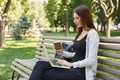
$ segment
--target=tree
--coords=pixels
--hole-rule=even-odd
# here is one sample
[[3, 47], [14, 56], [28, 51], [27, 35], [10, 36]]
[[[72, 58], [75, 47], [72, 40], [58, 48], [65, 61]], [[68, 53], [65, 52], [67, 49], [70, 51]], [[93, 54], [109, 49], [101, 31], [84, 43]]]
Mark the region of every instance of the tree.
[[4, 33], [5, 22], [9, 8], [10, 8], [11, 0], [7, 0], [7, 2], [5, 8], [4, 7], [2, 14], [1, 12], [0, 21], [0, 46], [3, 47], [5, 46], [5, 42]]
[[41, 0], [28, 0], [30, 1], [29, 4], [29, 9], [25, 15], [28, 16], [31, 23], [31, 26], [29, 30], [30, 34], [29, 33], [30, 37], [39, 37], [40, 35], [40, 28], [42, 28], [47, 25], [49, 24], [47, 24], [48, 22], [45, 18], [44, 5], [45, 3]]
[[112, 0], [106, 0], [106, 2], [105, 2], [102, 0], [100, 0], [100, 3], [102, 8], [104, 12], [106, 23], [106, 37], [109, 38], [110, 36], [110, 25], [112, 18], [112, 17], [115, 12], [116, 7], [118, 7], [118, 3], [120, 3], [118, 1], [120, 0], [116, 0], [117, 5], [114, 4]]
[[[48, 2], [45, 6], [45, 8], [44, 8], [46, 13], [46, 17], [50, 23], [50, 27], [54, 27], [54, 25], [57, 29], [56, 23], [57, 19], [58, 9], [59, 8], [58, 5], [58, 1], [56, 0], [48, 0]], [[56, 31], [57, 31], [57, 30], [56, 29]]]
[[69, 28], [68, 19], [68, 6], [70, 2], [70, 0], [62, 0], [62, 3], [64, 8], [64, 12], [65, 16], [64, 15], [65, 19], [65, 36], [68, 36], [69, 34], [68, 26]]
[[99, 31], [99, 26], [97, 25], [101, 25], [100, 31], [103, 32], [104, 32], [105, 35], [105, 26], [106, 22], [104, 12], [101, 6], [100, 5], [100, 1], [99, 0], [97, 1], [93, 1], [92, 4], [96, 14], [96, 16], [97, 28]]
[[26, 30], [30, 28], [31, 26], [31, 24], [27, 16], [21, 16], [18, 22], [18, 23], [21, 27], [22, 31], [25, 37], [26, 31]]
[[[57, 28], [59, 26], [63, 28], [63, 31], [65, 31], [65, 35], [68, 36], [69, 34], [69, 29], [70, 27], [74, 27], [74, 32], [76, 29], [74, 23], [73, 24], [72, 12], [74, 8], [84, 4], [85, 5], [89, 7], [89, 9], [93, 11], [91, 6], [93, 6], [91, 4], [92, 0], [48, 0], [48, 3], [45, 8], [46, 15], [46, 19], [47, 17], [49, 21], [50, 22], [52, 27], [56, 26], [55, 27]], [[91, 13], [94, 14], [94, 13], [95, 12]]]
[[12, 23], [12, 25], [11, 25], [13, 29], [12, 33], [12, 37], [16, 40], [22, 40], [23, 38], [22, 34], [24, 34], [25, 37], [26, 31], [26, 30], [30, 28], [31, 26], [30, 22], [27, 16], [21, 16], [17, 22], [16, 23]]

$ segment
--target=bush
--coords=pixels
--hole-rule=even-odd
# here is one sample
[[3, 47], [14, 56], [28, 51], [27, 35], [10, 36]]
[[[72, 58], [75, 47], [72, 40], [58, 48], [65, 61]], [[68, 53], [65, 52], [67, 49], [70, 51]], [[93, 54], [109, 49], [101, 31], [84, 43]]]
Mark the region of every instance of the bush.
[[17, 22], [18, 23], [13, 23], [12, 26], [13, 27], [12, 36], [15, 40], [22, 40], [23, 38], [22, 34], [23, 36], [23, 33], [25, 37], [25, 31], [31, 27], [31, 24], [27, 16], [21, 16]]
[[12, 25], [13, 28], [12, 33], [12, 38], [14, 38], [16, 40], [22, 40], [22, 30], [20, 26], [18, 25], [20, 24], [14, 23]]

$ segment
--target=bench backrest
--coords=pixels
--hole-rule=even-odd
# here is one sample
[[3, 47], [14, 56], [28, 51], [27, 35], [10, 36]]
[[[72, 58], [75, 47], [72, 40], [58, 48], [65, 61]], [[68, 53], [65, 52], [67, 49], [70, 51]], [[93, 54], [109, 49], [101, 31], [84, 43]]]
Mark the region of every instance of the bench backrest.
[[104, 80], [120, 80], [120, 38], [101, 38], [100, 41], [98, 56], [98, 64], [99, 62], [98, 66], [98, 70], [97, 77], [102, 78]]
[[[120, 38], [100, 38], [100, 42], [98, 56], [98, 63], [97, 78], [104, 80], [120, 80]], [[49, 57], [54, 57], [53, 54], [55, 54], [55, 50], [53, 44], [55, 41], [59, 41], [64, 42], [73, 43], [74, 38], [72, 37], [63, 37], [59, 36], [59, 37], [54, 36], [56, 37], [50, 36], [41, 36], [40, 38], [40, 42], [39, 46], [40, 44], [39, 48], [37, 48], [36, 57], [37, 58], [44, 60], [46, 60], [46, 56], [45, 58], [46, 55], [42, 46], [40, 45], [42, 44], [44, 44], [46, 48], [46, 51], [50, 54]]]

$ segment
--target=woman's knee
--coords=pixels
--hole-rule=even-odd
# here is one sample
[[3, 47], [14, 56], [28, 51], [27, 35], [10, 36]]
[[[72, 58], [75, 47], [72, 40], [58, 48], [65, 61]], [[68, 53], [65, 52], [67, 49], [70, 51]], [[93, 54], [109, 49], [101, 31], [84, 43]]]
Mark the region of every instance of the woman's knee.
[[50, 66], [49, 62], [42, 61], [38, 61], [34, 67], [36, 69], [41, 68], [42, 69], [47, 67]]
[[39, 67], [41, 64], [41, 62], [39, 61], [37, 62], [36, 63], [34, 67], [35, 69]]

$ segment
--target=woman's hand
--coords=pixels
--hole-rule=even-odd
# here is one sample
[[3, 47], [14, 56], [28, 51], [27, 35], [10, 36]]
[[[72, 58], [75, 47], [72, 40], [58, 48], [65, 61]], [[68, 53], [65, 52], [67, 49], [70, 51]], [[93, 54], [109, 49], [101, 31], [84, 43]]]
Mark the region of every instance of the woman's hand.
[[56, 53], [60, 55], [63, 55], [63, 50], [61, 48], [60, 50], [56, 50]]
[[68, 67], [72, 67], [72, 63], [69, 62], [65, 60], [58, 60], [57, 64], [63, 65]]

